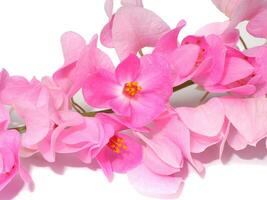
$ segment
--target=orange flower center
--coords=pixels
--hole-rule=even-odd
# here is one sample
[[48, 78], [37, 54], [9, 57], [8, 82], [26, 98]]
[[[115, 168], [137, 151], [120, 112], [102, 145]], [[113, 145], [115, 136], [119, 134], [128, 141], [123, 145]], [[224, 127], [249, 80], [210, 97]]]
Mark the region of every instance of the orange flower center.
[[129, 82], [124, 85], [123, 93], [128, 96], [130, 97], [134, 97], [138, 92], [142, 90], [142, 88], [143, 87], [139, 86], [138, 82]]
[[114, 136], [111, 138], [110, 139], [107, 145], [108, 145], [109, 148], [114, 152], [118, 154], [120, 154], [122, 150], [127, 150], [128, 148], [123, 138], [116, 136]]

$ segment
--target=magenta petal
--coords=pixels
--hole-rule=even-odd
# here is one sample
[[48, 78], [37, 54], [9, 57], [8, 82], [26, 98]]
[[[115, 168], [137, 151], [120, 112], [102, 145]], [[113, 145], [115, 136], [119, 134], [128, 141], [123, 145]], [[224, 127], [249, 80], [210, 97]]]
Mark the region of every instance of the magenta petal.
[[137, 100], [132, 100], [131, 103], [132, 113], [131, 120], [131, 124], [136, 127], [141, 127], [148, 124], [149, 123], [163, 112], [165, 108], [165, 103], [161, 97], [157, 96], [152, 93], [146, 93], [148, 94], [144, 94], [140, 95]]
[[146, 93], [150, 92], [159, 95], [162, 99], [166, 100], [171, 96], [172, 92], [172, 83], [171, 70], [168, 62], [162, 56], [153, 54], [154, 55], [147, 55], [141, 58], [141, 70], [140, 74], [136, 80], [142, 88], [141, 93]]
[[158, 197], [165, 197], [175, 195], [177, 195], [180, 191], [183, 185], [183, 180], [181, 177], [175, 176], [166, 176], [158, 175], [149, 170], [146, 166], [141, 164], [137, 167], [128, 173], [128, 176], [129, 180], [136, 190], [146, 195], [148, 195]]
[[117, 81], [118, 81], [123, 87], [125, 83], [132, 82], [136, 80], [140, 72], [140, 61], [138, 57], [132, 54], [132, 55], [129, 56], [124, 60], [120, 63], [116, 69], [115, 73]]
[[118, 10], [114, 18], [112, 32], [113, 44], [120, 59], [124, 59], [131, 53], [135, 54], [144, 47], [151, 47], [155, 46], [160, 37], [169, 30], [168, 25], [159, 17], [154, 13], [146, 9], [140, 7], [130, 6], [124, 6]]
[[154, 50], [154, 53], [163, 53], [167, 54], [170, 53], [178, 47], [178, 36], [181, 30], [186, 24], [187, 23], [183, 20], [181, 20], [178, 24], [176, 28], [167, 33], [161, 37]]
[[173, 72], [175, 83], [174, 81], [174, 85], [178, 85], [181, 84], [181, 80], [185, 80], [183, 79], [191, 74], [193, 70], [199, 54], [200, 49], [199, 48], [197, 45], [193, 45], [189, 44], [187, 45], [183, 45], [178, 48], [171, 53], [173, 54], [168, 55], [169, 57], [170, 62], [172, 65]]
[[91, 75], [86, 82], [86, 84], [83, 88], [83, 94], [85, 99], [88, 104], [92, 106], [101, 108], [105, 107], [109, 107], [109, 102], [116, 97], [116, 92], [117, 94], [120, 89], [119, 87], [118, 89], [118, 84], [116, 83], [114, 75], [112, 72], [105, 70], [98, 70], [100, 71], [96, 73]]
[[220, 83], [224, 85], [226, 85], [236, 81], [240, 80], [249, 76], [254, 71], [254, 67], [250, 64], [244, 60], [236, 57], [231, 57], [233, 58], [229, 58], [225, 68], [225, 74], [223, 78]]
[[114, 172], [123, 173], [125, 173], [139, 165], [142, 160], [142, 147], [140, 143], [139, 143], [137, 139], [127, 135], [123, 134], [118, 134], [119, 137], [123, 138], [125, 143], [127, 147], [127, 150], [123, 151], [119, 154], [113, 153], [114, 156], [112, 162], [112, 168]]
[[0, 103], [0, 130], [4, 130], [8, 128], [7, 127], [9, 123], [9, 111], [8, 113], [7, 109], [5, 109], [3, 105]]
[[111, 163], [105, 151], [105, 149], [97, 155], [96, 159], [99, 165], [103, 171], [105, 175], [109, 181], [112, 181], [113, 177], [113, 171]]

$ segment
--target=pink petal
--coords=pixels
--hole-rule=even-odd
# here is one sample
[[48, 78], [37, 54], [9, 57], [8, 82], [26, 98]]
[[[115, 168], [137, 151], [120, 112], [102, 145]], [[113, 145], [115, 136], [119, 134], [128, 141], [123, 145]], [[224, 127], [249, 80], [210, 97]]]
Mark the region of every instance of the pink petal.
[[167, 54], [171, 52], [177, 48], [178, 46], [178, 36], [181, 30], [186, 24], [187, 23], [183, 20], [181, 20], [178, 24], [176, 28], [170, 31], [161, 37], [154, 50], [155, 53], [165, 53]]
[[112, 32], [113, 44], [120, 59], [124, 59], [131, 53], [135, 54], [144, 47], [151, 47], [155, 46], [160, 37], [170, 29], [167, 24], [155, 14], [151, 11], [140, 7], [126, 6], [119, 9], [116, 14], [114, 18]]
[[192, 158], [191, 153], [191, 143], [192, 143], [191, 139], [192, 135], [186, 126], [181, 122], [176, 113], [173, 115], [170, 114], [166, 116], [159, 119], [160, 120], [155, 123], [161, 123], [164, 125], [157, 128], [161, 131], [158, 133], [167, 137], [177, 145], [178, 145], [183, 155], [192, 165], [199, 173], [203, 173], [205, 169], [204, 168], [202, 164], [198, 161]]
[[174, 143], [168, 137], [162, 136], [158, 134], [151, 139], [149, 139], [142, 134], [140, 133], [136, 133], [138, 137], [144, 141], [147, 146], [145, 149], [144, 159], [144, 163], [149, 169], [155, 173], [163, 175], [170, 175], [179, 172], [183, 165], [183, 157], [181, 152], [178, 146]]
[[240, 80], [249, 76], [249, 75], [253, 73], [254, 69], [254, 67], [246, 61], [242, 59], [235, 57], [231, 57], [233, 58], [229, 58], [226, 64], [224, 77], [223, 78], [221, 82], [221, 84], [226, 85], [236, 81]]
[[124, 95], [121, 94], [121, 95], [117, 97], [112, 99], [109, 104], [113, 111], [118, 114], [124, 116], [130, 116], [131, 114], [131, 106], [130, 102], [131, 102], [129, 98]]
[[147, 55], [141, 58], [141, 70], [140, 74], [136, 80], [142, 88], [141, 93], [146, 93], [151, 92], [160, 96], [164, 99], [168, 99], [172, 93], [172, 85], [171, 70], [169, 65], [167, 61], [162, 56], [158, 55]]
[[263, 11], [259, 13], [254, 17], [251, 20], [248, 24], [247, 27], [248, 32], [252, 35], [258, 37], [267, 38], [267, 27], [266, 23], [267, 15], [267, 7], [266, 10]]
[[135, 81], [139, 75], [140, 71], [140, 61], [138, 57], [134, 55], [130, 55], [124, 60], [120, 63], [116, 69], [115, 73], [117, 81], [122, 85], [126, 84], [126, 83]]
[[9, 111], [8, 113], [7, 109], [5, 109], [3, 105], [0, 103], [0, 130], [4, 130], [8, 128], [7, 127], [9, 123]]
[[158, 175], [149, 170], [148, 168], [141, 164], [133, 170], [129, 172], [128, 171], [128, 176], [129, 180], [136, 190], [143, 194], [158, 197], [164, 197], [173, 195], [177, 195], [180, 191], [183, 185], [183, 180], [181, 177], [173, 176], [166, 176]]
[[[181, 80], [185, 80], [183, 79], [191, 74], [193, 70], [199, 54], [200, 49], [199, 48], [197, 45], [193, 45], [189, 44], [190, 45], [182, 45], [182, 46], [178, 48], [170, 54], [168, 55], [170, 60], [170, 62], [172, 65], [174, 80], [175, 80], [174, 85], [178, 85], [181, 84]], [[189, 79], [191, 78], [189, 77], [188, 77]]]
[[100, 108], [109, 107], [109, 103], [112, 99], [116, 98], [116, 94], [121, 90], [122, 92], [122, 88], [118, 88], [119, 85], [116, 83], [114, 75], [112, 72], [105, 70], [99, 70], [99, 72], [91, 75], [86, 82], [86, 84], [83, 88], [83, 95], [87, 103], [92, 106]]
[[142, 160], [142, 149], [141, 145], [137, 139], [131, 136], [123, 134], [118, 134], [119, 137], [123, 138], [125, 143], [127, 147], [127, 150], [123, 151], [119, 154], [113, 153], [113, 159], [111, 163], [112, 163], [112, 168], [114, 172], [123, 173], [125, 173], [139, 165]]
[[141, 127], [148, 124], [149, 123], [163, 112], [165, 108], [165, 103], [162, 98], [162, 97], [156, 95], [152, 93], [146, 93], [148, 94], [143, 94], [139, 96], [137, 100], [132, 100], [131, 103], [132, 115], [130, 120], [132, 125], [136, 127]]

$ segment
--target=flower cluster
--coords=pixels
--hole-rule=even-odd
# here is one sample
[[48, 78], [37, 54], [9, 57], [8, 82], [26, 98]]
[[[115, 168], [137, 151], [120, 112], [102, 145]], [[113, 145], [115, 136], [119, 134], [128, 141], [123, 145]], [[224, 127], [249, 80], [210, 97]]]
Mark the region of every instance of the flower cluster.
[[[257, 142], [267, 137], [267, 100], [265, 96], [267, 92], [267, 46], [263, 45], [248, 49], [244, 43], [244, 51], [237, 47], [237, 43], [240, 39], [239, 31], [236, 27], [241, 21], [248, 20], [247, 31], [255, 37], [267, 38], [267, 0], [213, 0], [216, 6], [229, 17], [229, 21], [210, 24], [202, 28], [197, 32], [178, 41], [179, 33], [187, 23], [182, 19], [173, 30], [161, 18], [151, 11], [144, 8], [141, 0], [122, 0], [121, 6], [117, 11], [113, 12], [113, 0], [106, 0], [105, 9], [109, 20], [100, 33], [100, 41], [106, 47], [115, 49], [120, 61], [116, 68], [109, 56], [97, 47], [98, 36], [94, 36], [88, 44], [79, 34], [72, 32], [64, 33], [61, 40], [65, 64], [50, 77], [28, 80], [21, 76], [10, 76], [6, 70], [0, 71], [0, 191], [18, 174], [27, 182], [33, 181], [20, 163], [20, 157], [29, 158], [35, 154], [40, 154], [48, 162], [56, 162], [56, 154], [75, 154], [82, 162], [90, 164], [94, 159], [110, 182], [114, 173], [126, 173], [130, 181], [137, 190], [148, 195], [157, 196], [175, 195], [181, 190], [185, 177], [183, 170], [189, 164], [200, 174], [204, 173], [204, 165], [197, 159], [208, 147], [217, 146], [221, 157], [226, 143], [237, 151], [245, 148], [249, 145], [255, 146]], [[195, 84], [201, 89], [216, 96], [196, 107], [174, 107], [169, 100], [176, 91]], [[86, 103], [95, 110], [88, 111], [74, 101], [74, 95], [81, 91]], [[10, 117], [14, 112], [24, 123], [19, 126], [14, 124]], [[152, 47], [152, 51], [145, 54], [141, 50], [145, 47]]]

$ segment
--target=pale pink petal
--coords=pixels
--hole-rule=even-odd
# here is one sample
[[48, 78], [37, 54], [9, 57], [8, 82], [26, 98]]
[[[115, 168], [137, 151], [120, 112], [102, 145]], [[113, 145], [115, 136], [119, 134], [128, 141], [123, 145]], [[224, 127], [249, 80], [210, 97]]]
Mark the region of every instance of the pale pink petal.
[[213, 2], [219, 10], [220, 10], [228, 16], [230, 17], [235, 10], [235, 9], [242, 0], [212, 0]]
[[258, 37], [267, 38], [267, 26], [266, 22], [267, 16], [267, 7], [266, 10], [263, 11], [259, 13], [254, 17], [251, 20], [248, 24], [247, 27], [248, 32], [252, 35]]
[[132, 6], [136, 6], [143, 7], [143, 4], [142, 0], [121, 0], [121, 4], [124, 6], [128, 6], [131, 5]]
[[113, 13], [113, 0], [105, 0], [104, 8], [106, 13], [109, 18], [111, 18]]
[[223, 39], [225, 43], [230, 45], [235, 46], [239, 39], [239, 31], [236, 29], [232, 29], [228, 31], [226, 31], [229, 25], [230, 25], [230, 21], [226, 21], [224, 22], [217, 22], [209, 24], [203, 27], [197, 31], [196, 35], [205, 36], [207, 36], [213, 34], [219, 35]]
[[86, 45], [86, 42], [83, 37], [78, 34], [79, 33], [71, 32], [65, 32], [61, 37], [61, 42], [64, 58], [65, 59], [64, 64], [65, 66], [77, 61], [82, 51]]
[[81, 55], [78, 60], [75, 67], [70, 69], [69, 74], [66, 75], [65, 78], [70, 79], [71, 83], [71, 87], [69, 90], [68, 94], [69, 96], [73, 96], [80, 88], [86, 84], [86, 80], [88, 76], [95, 72], [96, 72], [97, 69], [103, 69], [114, 70], [114, 67], [111, 60], [110, 59], [106, 54], [99, 49], [97, 47], [97, 36], [94, 36], [91, 41], [84, 49], [81, 54]]
[[113, 15], [110, 20], [103, 28], [100, 34], [100, 40], [101, 44], [105, 46], [105, 47], [112, 48], [113, 48], [112, 34], [112, 30], [114, 17]]
[[155, 46], [161, 36], [169, 30], [168, 25], [159, 17], [153, 12], [143, 8], [139, 7], [130, 6], [126, 6], [119, 9], [116, 14], [114, 18], [113, 24], [112, 31], [113, 44], [120, 59], [124, 59], [131, 53], [135, 54], [144, 47], [151, 47]]
[[261, 98], [252, 98], [246, 99], [228, 98], [224, 98], [220, 100], [224, 104], [226, 116], [231, 123], [237, 130], [240, 135], [246, 140], [248, 144], [253, 145], [262, 138], [266, 136], [267, 130], [267, 122], [266, 124], [267, 117], [266, 112], [267, 114], [267, 101], [265, 97]]
[[183, 185], [183, 180], [181, 177], [175, 176], [166, 176], [158, 175], [149, 170], [146, 166], [141, 164], [133, 170], [129, 172], [128, 173], [128, 177], [130, 182], [134, 187], [136, 190], [143, 194], [158, 197], [165, 197], [174, 195], [178, 195]]
[[200, 135], [211, 137], [216, 136], [219, 134], [223, 126], [224, 122], [224, 108], [221, 102], [216, 98], [209, 100], [206, 104], [204, 104], [199, 106], [195, 108], [186, 107], [182, 107], [176, 108], [176, 110], [178, 114], [181, 119], [185, 124], [187, 128], [196, 133]]
[[244, 137], [240, 134], [239, 133], [237, 129], [232, 126], [231, 126], [229, 134], [227, 138], [227, 142], [231, 147], [237, 151], [241, 150], [247, 147], [248, 143]]
[[144, 158], [144, 163], [149, 169], [155, 173], [163, 175], [170, 175], [179, 172], [180, 170], [183, 166], [183, 157], [178, 145], [174, 144], [172, 140], [165, 136], [162, 136], [159, 134], [151, 139], [147, 138], [147, 137], [140, 133], [136, 133], [139, 138], [144, 141], [147, 146], [145, 149]]

